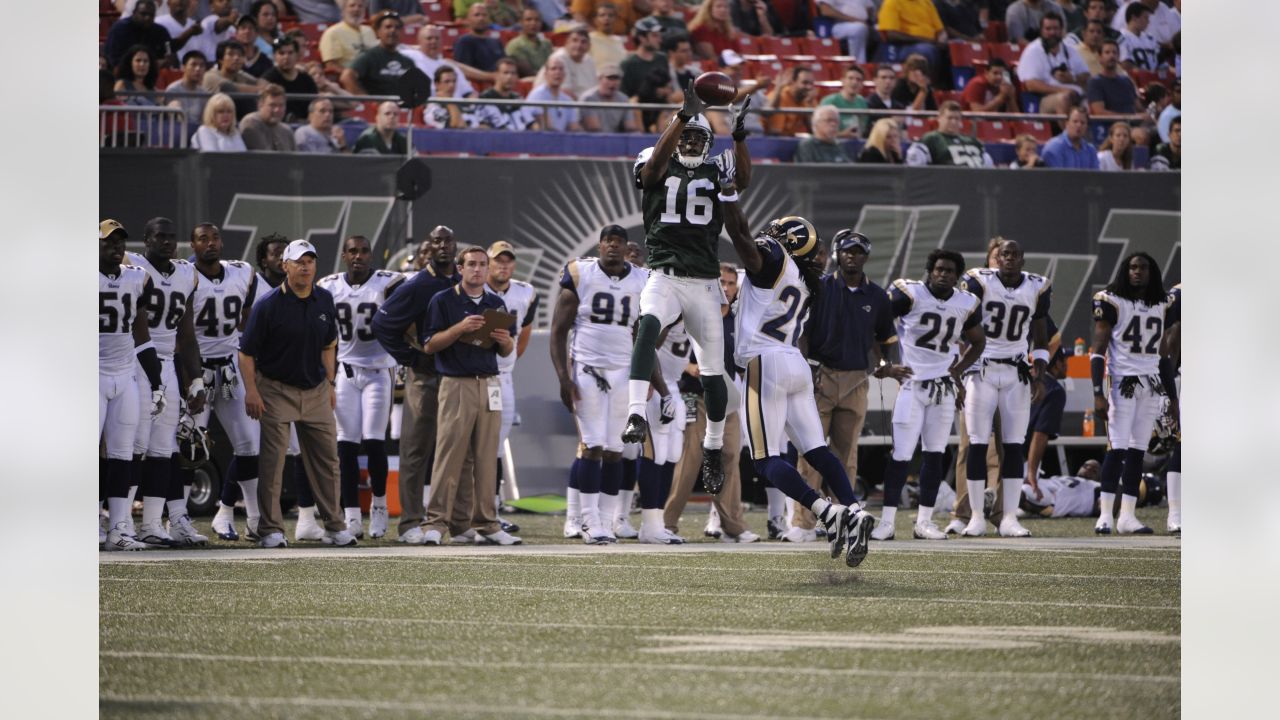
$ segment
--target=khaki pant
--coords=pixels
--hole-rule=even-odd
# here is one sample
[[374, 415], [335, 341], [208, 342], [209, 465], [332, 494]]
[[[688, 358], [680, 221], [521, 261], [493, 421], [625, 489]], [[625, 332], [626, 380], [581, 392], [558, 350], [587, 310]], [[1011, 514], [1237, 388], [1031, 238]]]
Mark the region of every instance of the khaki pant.
[[401, 511], [398, 528], [400, 535], [423, 524], [423, 481], [435, 451], [437, 431], [437, 402], [440, 377], [434, 373], [426, 373], [408, 369], [404, 392], [401, 437], [400, 441], [398, 482]]
[[501, 410], [488, 410], [488, 384], [499, 380], [495, 377], [446, 377], [440, 377], [438, 399], [438, 425], [431, 494], [428, 503], [424, 527], [457, 536], [471, 528], [482, 534], [491, 534], [500, 530], [495, 507], [497, 447], [502, 415]]
[[[829, 438], [830, 448], [846, 469], [851, 484], [856, 481], [858, 462], [858, 441], [863, 429], [867, 410], [869, 385], [867, 372], [859, 370], [843, 371], [822, 367], [819, 372], [820, 384], [815, 396], [824, 435]], [[795, 502], [791, 524], [807, 530], [816, 528], [816, 518], [809, 509]], [[798, 462], [803, 477], [810, 487], [820, 491], [822, 479], [818, 471], [801, 458]]]
[[339, 499], [339, 480], [335, 415], [330, 401], [331, 389], [327, 382], [306, 390], [270, 379], [259, 373], [255, 378], [265, 411], [260, 420], [260, 442], [258, 500], [261, 510], [257, 533], [264, 537], [270, 533], [284, 533], [284, 528], [280, 500], [283, 470], [290, 439], [290, 423], [296, 429], [301, 459], [311, 486], [320, 518], [326, 530], [337, 531], [347, 529]]
[[[703, 398], [699, 397], [697, 401], [697, 415], [694, 421], [686, 425], [681, 459], [675, 469], [671, 491], [664, 507], [664, 526], [672, 532], [678, 532], [678, 523], [687, 503], [701, 468], [703, 440], [707, 422]], [[732, 536], [737, 536], [747, 529], [743, 520], [741, 484], [738, 462], [741, 445], [741, 433], [739, 413], [735, 411], [726, 415], [722, 460], [725, 477], [725, 483], [720, 493], [711, 499], [720, 517], [722, 531]]]
[[[968, 521], [971, 517], [971, 508], [968, 500], [967, 471], [967, 458], [970, 444], [963, 412], [957, 412], [956, 417], [959, 440], [955, 472], [957, 498], [953, 512], [953, 516]], [[1001, 468], [1000, 418], [997, 414], [993, 419], [993, 434], [988, 443], [987, 456], [987, 488], [995, 491], [996, 501], [988, 521], [998, 524], [1002, 516], [1003, 508]]]

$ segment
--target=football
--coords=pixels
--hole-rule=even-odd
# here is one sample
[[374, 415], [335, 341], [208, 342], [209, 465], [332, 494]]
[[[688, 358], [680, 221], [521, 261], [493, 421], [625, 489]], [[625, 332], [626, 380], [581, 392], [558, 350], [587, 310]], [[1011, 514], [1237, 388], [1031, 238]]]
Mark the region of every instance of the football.
[[736, 98], [737, 89], [736, 83], [726, 74], [712, 71], [703, 73], [695, 79], [693, 87], [697, 95], [710, 106], [727, 106]]

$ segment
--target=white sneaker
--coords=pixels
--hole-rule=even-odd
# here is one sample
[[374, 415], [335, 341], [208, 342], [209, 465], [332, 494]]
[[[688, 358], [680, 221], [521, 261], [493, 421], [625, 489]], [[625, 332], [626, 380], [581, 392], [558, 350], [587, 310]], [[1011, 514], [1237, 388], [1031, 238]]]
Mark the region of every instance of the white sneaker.
[[138, 551], [150, 549], [152, 547], [138, 540], [135, 536], [128, 533], [128, 524], [122, 521], [115, 524], [106, 537], [104, 547], [105, 551]]
[[962, 518], [953, 518], [943, 531], [948, 535], [957, 534], [964, 530], [967, 524]]
[[563, 537], [569, 539], [581, 537], [581, 521], [580, 517], [566, 517], [563, 530]]
[[[981, 537], [986, 534], [988, 527], [985, 518], [974, 516], [964, 527], [959, 534], [965, 537]], [[1001, 528], [1005, 527], [1002, 521]], [[1016, 523], [1016, 519], [1011, 518]]]
[[433, 529], [425, 531], [423, 537], [422, 544], [427, 545], [432, 545], [437, 546], [441, 545], [442, 537], [440, 531]]
[[420, 545], [425, 543], [424, 532], [421, 527], [413, 527], [407, 531], [399, 534], [397, 541], [403, 543], [413, 545]]
[[522, 539], [507, 532], [499, 529], [497, 532], [486, 534], [482, 533], [478, 533], [476, 543], [478, 544], [508, 546], [522, 545]]
[[369, 534], [371, 538], [381, 538], [385, 536], [389, 525], [389, 516], [387, 507], [373, 506], [370, 511]]
[[230, 541], [234, 541], [239, 539], [239, 535], [236, 528], [234, 520], [234, 510], [229, 509], [220, 506], [212, 521], [212, 529], [219, 539]]
[[624, 517], [620, 517], [615, 521], [614, 530], [615, 536], [619, 539], [634, 539], [638, 538], [639, 533], [630, 522], [629, 518]]
[[299, 512], [299, 519], [295, 527], [295, 541], [321, 541], [324, 537], [324, 530], [318, 523], [313, 511], [308, 510]]
[[998, 534], [1002, 537], [1031, 537], [1031, 532], [1019, 523], [1016, 517], [1010, 514], [1006, 513], [999, 525]]
[[321, 541], [323, 544], [332, 545], [339, 547], [352, 547], [358, 544], [356, 539], [350, 531], [341, 530], [339, 531], [325, 531], [324, 535]]
[[283, 548], [289, 546], [283, 533], [275, 532], [277, 533], [271, 533], [263, 537], [258, 541], [258, 545], [263, 548]]
[[684, 544], [686, 539], [666, 529], [665, 527], [657, 531], [649, 531], [643, 525], [639, 532], [639, 542], [643, 544], [652, 544], [673, 545]]
[[881, 541], [889, 541], [895, 539], [895, 528], [894, 523], [885, 521], [884, 519], [880, 519], [877, 525], [871, 534], [871, 539]]
[[170, 535], [179, 545], [202, 545], [208, 542], [207, 537], [197, 532], [189, 516], [185, 514], [175, 519], [171, 518], [170, 529]]
[[347, 532], [357, 539], [362, 539], [364, 536], [363, 523], [362, 518], [348, 517], [346, 520], [347, 528]]
[[798, 543], [817, 542], [818, 538], [815, 529], [805, 529], [797, 527], [792, 527], [782, 534], [781, 539], [784, 542]]
[[478, 540], [476, 531], [473, 529], [469, 529], [464, 532], [450, 537], [450, 543], [462, 545], [471, 544], [477, 544]]
[[1127, 515], [1122, 513], [1117, 520], [1116, 525], [1116, 531], [1120, 534], [1153, 534], [1152, 529], [1144, 525], [1136, 517], [1136, 515]]
[[913, 536], [916, 539], [933, 540], [943, 540], [947, 539], [947, 535], [940, 530], [932, 520], [925, 522], [916, 522], [913, 526]]
[[159, 548], [175, 547], [179, 544], [174, 540], [161, 524], [145, 523], [138, 524], [139, 534], [136, 538], [145, 544]]
[[720, 537], [720, 542], [725, 543], [752, 543], [760, 541], [761, 537], [749, 530], [744, 530], [740, 535], [734, 536], [724, 532]]

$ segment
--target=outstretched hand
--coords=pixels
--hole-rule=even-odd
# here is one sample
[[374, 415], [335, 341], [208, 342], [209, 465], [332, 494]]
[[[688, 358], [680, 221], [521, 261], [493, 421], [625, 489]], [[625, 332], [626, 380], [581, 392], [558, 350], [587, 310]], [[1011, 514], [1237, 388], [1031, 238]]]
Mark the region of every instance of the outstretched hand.
[[698, 96], [694, 89], [693, 81], [690, 81], [686, 86], [683, 96], [683, 104], [679, 114], [682, 118], [689, 119], [703, 113], [707, 106], [705, 102]]
[[735, 142], [740, 142], [746, 139], [749, 133], [746, 127], [746, 120], [752, 97], [751, 95], [747, 95], [739, 106], [731, 106], [731, 115], [732, 137]]

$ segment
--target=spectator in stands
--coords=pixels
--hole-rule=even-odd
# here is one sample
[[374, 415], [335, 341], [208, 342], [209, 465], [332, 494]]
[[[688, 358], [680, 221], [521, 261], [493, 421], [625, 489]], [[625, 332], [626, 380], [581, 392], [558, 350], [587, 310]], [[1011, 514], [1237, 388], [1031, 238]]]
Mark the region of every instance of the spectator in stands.
[[1158, 133], [1162, 142], [1169, 143], [1169, 127], [1174, 118], [1180, 117], [1180, 78], [1173, 81], [1170, 97], [1170, 104], [1165, 107], [1160, 113], [1158, 117], [1157, 124]]
[[[478, 119], [476, 106], [431, 102], [425, 108], [423, 118], [428, 127], [440, 129], [462, 129], [476, 126]], [[458, 92], [459, 72], [450, 65], [442, 65], [437, 68], [433, 77], [433, 95], [441, 98], [462, 97]]]
[[1007, 65], [1001, 58], [991, 58], [984, 72], [970, 81], [964, 88], [961, 101], [964, 110], [974, 112], [993, 112], [1016, 113], [1021, 112], [1018, 102], [1016, 90], [1013, 84], [1006, 79]]
[[879, 64], [876, 69], [873, 92], [867, 97], [868, 107], [872, 109], [882, 109], [903, 110], [906, 106], [893, 96], [893, 89], [898, 77], [893, 67], [888, 64]]
[[[531, 90], [527, 99], [565, 102], [575, 100], [562, 90], [566, 74], [563, 60], [559, 58], [548, 59], [546, 66], [545, 82]], [[578, 108], [556, 107], [532, 108], [541, 113], [541, 125], [544, 129], [562, 132], [576, 132], [582, 129]]]
[[[637, 49], [620, 64], [623, 74], [621, 89], [634, 103], [670, 103], [682, 101], [682, 95], [673, 85], [670, 65], [666, 55], [658, 51], [662, 43], [661, 24], [651, 18], [641, 18], [633, 28], [633, 37]], [[655, 111], [643, 111], [642, 124], [646, 129], [658, 125], [660, 132], [659, 113]]]
[[240, 132], [244, 139], [245, 146], [250, 150], [281, 152], [292, 152], [297, 149], [292, 130], [283, 121], [286, 105], [286, 95], [284, 89], [278, 85], [268, 84], [259, 93], [258, 110], [244, 117], [240, 122]]
[[397, 50], [403, 24], [397, 13], [385, 11], [372, 19], [379, 44], [362, 52], [350, 66], [342, 72], [340, 80], [343, 87], [352, 94], [399, 95], [400, 90], [399, 83], [401, 77], [414, 66], [414, 62]]
[[396, 12], [400, 15], [403, 22], [407, 25], [421, 25], [427, 22], [429, 18], [424, 14], [422, 3], [418, 0], [370, 0], [370, 12], [375, 15], [388, 10]]
[[[589, 52], [591, 43], [589, 33], [584, 26], [577, 26], [570, 30], [564, 46], [553, 52], [553, 56], [560, 55], [565, 62], [567, 74], [565, 85], [566, 91], [580, 97], [597, 85], [597, 66]], [[535, 82], [542, 82], [543, 78], [541, 70]]]
[[191, 139], [191, 146], [202, 152], [243, 152], [248, 150], [235, 123], [236, 111], [235, 104], [228, 95], [220, 92], [211, 97], [205, 107], [201, 125]]
[[814, 24], [811, 15], [811, 4], [809, 0], [768, 0], [771, 8], [779, 20], [774, 26], [775, 34], [779, 36], [798, 37], [810, 37], [814, 30]]
[[1047, 167], [1046, 163], [1039, 156], [1039, 150], [1038, 143], [1035, 137], [1029, 134], [1021, 134], [1015, 140], [1016, 159], [1010, 163], [1010, 168], [1014, 169]]
[[[235, 40], [226, 40], [219, 44], [216, 50], [217, 67], [206, 72], [203, 83], [204, 88], [212, 93], [258, 93], [264, 82], [243, 71], [244, 56], [242, 44]], [[253, 111], [254, 105], [252, 100], [236, 100], [237, 115], [242, 117]]]
[[1088, 112], [1082, 107], [1074, 106], [1070, 108], [1063, 132], [1046, 143], [1043, 149], [1042, 156], [1047, 166], [1052, 168], [1081, 169], [1097, 170], [1099, 166], [1096, 147], [1087, 141], [1088, 123]]
[[1158, 145], [1150, 162], [1150, 169], [1154, 171], [1180, 171], [1180, 127], [1181, 121], [1179, 116], [1171, 120], [1168, 131], [1168, 142]]
[[[780, 109], [785, 108], [813, 108], [817, 106], [815, 77], [812, 69], [804, 66], [796, 66], [788, 70], [789, 81], [779, 86], [771, 102], [772, 107]], [[789, 136], [804, 132], [808, 129], [809, 114], [793, 113], [775, 113], [766, 119], [766, 126], [771, 134]]]
[[1067, 108], [1078, 104], [1085, 92], [1084, 87], [1088, 80], [1088, 70], [1078, 52], [1062, 41], [1062, 20], [1057, 14], [1046, 14], [1041, 20], [1040, 37], [1028, 44], [1020, 57], [1018, 72], [1024, 91], [1040, 98], [1039, 110], [1043, 113], [1054, 114], [1065, 114]]
[[541, 35], [542, 19], [536, 8], [526, 7], [522, 13], [520, 22], [521, 28], [520, 34], [508, 42], [505, 49], [505, 54], [515, 60], [521, 77], [535, 76], [555, 49], [551, 42]]
[[1102, 72], [1088, 80], [1087, 97], [1091, 116], [1128, 115], [1136, 112], [1137, 92], [1131, 79], [1125, 74], [1119, 71], [1119, 48], [1116, 41], [1104, 41], [1101, 57]]
[[473, 68], [463, 68], [457, 63], [442, 56], [442, 30], [440, 26], [428, 25], [418, 30], [418, 48], [401, 47], [400, 52], [413, 61], [417, 68], [430, 78], [434, 78], [439, 67], [450, 67], [457, 71], [457, 84], [456, 93], [458, 97], [471, 97], [475, 91], [467, 76], [469, 71], [479, 78], [491, 79], [493, 73], [484, 73]]
[[362, 52], [377, 45], [378, 40], [373, 29], [363, 24], [366, 8], [366, 0], [344, 0], [342, 5], [341, 22], [333, 25], [324, 31], [320, 38], [319, 49], [325, 72], [337, 74], [350, 67]]
[[878, 13], [877, 27], [886, 40], [877, 55], [882, 59], [891, 63], [914, 54], [924, 55], [930, 67], [939, 68], [948, 38], [937, 10], [930, 0], [884, 0]]
[[818, 16], [834, 21], [831, 27], [831, 37], [843, 42], [847, 54], [856, 57], [858, 63], [865, 63], [867, 56], [866, 50], [871, 30], [870, 26], [874, 19], [876, 8], [873, 0], [820, 0], [817, 5]]
[[1078, 4], [1073, 0], [1055, 0], [1063, 13], [1065, 30], [1069, 33], [1079, 32], [1084, 26], [1087, 21], [1082, 3]]
[[169, 52], [170, 34], [165, 28], [155, 23], [156, 7], [154, 0], [139, 0], [131, 16], [122, 18], [114, 23], [108, 33], [105, 45], [105, 53], [109, 66], [116, 67], [128, 50], [137, 45], [147, 46], [154, 58], [165, 58]]
[[843, 145], [837, 139], [840, 122], [839, 114], [835, 107], [830, 105], [819, 105], [811, 116], [812, 135], [801, 140], [796, 149], [792, 162], [801, 163], [852, 163]]
[[1133, 146], [1131, 136], [1130, 126], [1124, 122], [1115, 122], [1110, 126], [1107, 137], [1098, 152], [1099, 169], [1107, 171], [1133, 170]]
[[1068, 36], [1068, 43], [1078, 52], [1085, 64], [1090, 76], [1098, 75], [1102, 71], [1100, 58], [1103, 42], [1108, 39], [1105, 33], [1106, 28], [1103, 22], [1091, 20], [1087, 22], [1079, 39], [1075, 39], [1075, 36]]
[[964, 40], [972, 42], [980, 42], [985, 40], [983, 25], [977, 4], [969, 0], [933, 0], [948, 37], [953, 40]]
[[1147, 32], [1161, 47], [1172, 49], [1173, 38], [1180, 30], [1181, 23], [1180, 11], [1176, 10], [1167, 3], [1159, 0], [1129, 0], [1120, 3], [1119, 12], [1115, 13], [1112, 19], [1112, 24], [1115, 30], [1124, 31], [1128, 21], [1127, 12], [1129, 4], [1140, 4], [1146, 7], [1151, 14]]
[[590, 35], [590, 52], [596, 68], [611, 64], [621, 64], [626, 55], [626, 50], [622, 39], [619, 34], [615, 34], [612, 29], [616, 26], [617, 6], [610, 2], [598, 4], [595, 9], [592, 28]]
[[614, 9], [612, 20], [606, 27], [600, 28], [601, 32], [611, 35], [624, 36], [628, 33], [640, 16], [636, 13], [631, 0], [621, 0], [615, 4], [614, 0], [572, 0], [571, 10], [574, 21], [586, 25], [593, 25], [598, 17], [598, 10], [601, 5], [613, 5]]
[[730, 6], [730, 16], [732, 24], [741, 32], [749, 35], [758, 37], [774, 35], [774, 28], [778, 26], [779, 22], [771, 7], [763, 0], [734, 0]]
[[307, 117], [307, 123], [297, 128], [294, 133], [296, 147], [299, 152], [328, 153], [338, 153], [346, 151], [346, 136], [342, 129], [334, 124], [334, 111], [333, 104], [328, 98], [318, 98], [310, 101]]
[[674, 35], [664, 34], [662, 47], [668, 58], [672, 87], [682, 92], [694, 80], [703, 72], [701, 65], [695, 61], [691, 41], [687, 35], [679, 34]]
[[955, 101], [947, 101], [942, 104], [937, 117], [938, 129], [924, 135], [919, 142], [912, 144], [908, 149], [906, 157], [907, 164], [914, 165], [958, 166], [979, 168], [992, 166], [992, 161], [981, 142], [974, 137], [964, 134], [965, 122], [960, 104]]
[[1065, 13], [1055, 0], [1016, 0], [1008, 5], [1005, 14], [1005, 23], [1009, 39], [1023, 45], [1038, 38], [1042, 20], [1046, 15], [1053, 14], [1059, 18], [1060, 24], [1065, 25]]
[[[822, 99], [818, 106], [832, 106], [838, 109], [847, 110], [866, 109], [868, 104], [861, 94], [865, 79], [862, 68], [856, 64], [846, 68], [843, 76], [841, 90]], [[848, 138], [864, 136], [870, 125], [870, 115], [839, 114], [840, 126], [838, 134], [842, 138]]]
[[489, 36], [491, 22], [488, 9], [482, 2], [471, 6], [466, 15], [466, 23], [469, 29], [468, 33], [459, 37], [455, 42], [452, 55], [456, 61], [484, 72], [494, 72], [497, 60], [503, 56], [503, 48], [498, 40]]
[[274, 51], [275, 43], [282, 35], [279, 28], [279, 11], [273, 0], [255, 0], [249, 10], [249, 14], [257, 23], [258, 36], [254, 42], [261, 52], [274, 62]]
[[686, 23], [682, 14], [674, 10], [675, 0], [652, 0], [649, 4], [653, 14], [647, 16], [656, 20], [661, 24], [664, 40], [668, 40], [673, 37], [683, 35], [687, 36], [689, 32]]
[[[122, 91], [155, 93], [158, 68], [149, 48], [144, 45], [135, 45], [124, 53], [115, 69], [115, 81], [113, 90], [118, 93]], [[153, 96], [128, 96], [123, 98], [125, 105], [150, 106], [157, 104]]]
[[626, 108], [629, 101], [628, 97], [619, 91], [622, 78], [621, 69], [615, 65], [600, 67], [597, 87], [579, 97], [584, 102], [598, 102], [617, 103], [623, 106], [618, 109], [582, 109], [581, 120], [584, 129], [591, 132], [622, 133], [640, 132], [640, 125], [637, 112]]
[[484, 0], [484, 4], [489, 13], [490, 20], [494, 29], [517, 29], [520, 21], [520, 11], [500, 0]]
[[895, 164], [902, 164], [901, 145], [902, 139], [900, 130], [896, 120], [889, 118], [882, 118], [875, 121], [870, 131], [868, 139], [858, 157], [858, 163]]
[[[265, 82], [280, 85], [289, 96], [298, 95], [316, 95], [319, 90], [313, 78], [308, 74], [299, 70], [297, 64], [300, 50], [295, 36], [283, 36], [275, 41], [274, 66], [263, 74], [262, 78]], [[290, 99], [287, 104], [285, 120], [292, 122], [300, 121], [308, 117], [310, 99]]]
[[183, 76], [171, 83], [165, 90], [194, 94], [189, 96], [166, 98], [168, 106], [183, 109], [189, 123], [202, 118], [205, 105], [210, 94], [202, 85], [207, 68], [207, 63], [202, 53], [193, 50], [183, 58]]
[[339, 83], [332, 80], [325, 74], [322, 63], [315, 61], [310, 61], [305, 63], [304, 70], [312, 79], [315, 83], [319, 93], [328, 95], [343, 96], [348, 96], [351, 94], [343, 89]]
[[903, 63], [904, 77], [897, 80], [892, 91], [892, 99], [906, 109], [917, 111], [927, 110], [932, 111], [938, 109], [930, 81], [929, 61], [922, 55], [914, 54], [907, 57]]
[[241, 44], [245, 51], [245, 64], [244, 69], [248, 74], [261, 78], [272, 66], [272, 61], [257, 45], [258, 36], [256, 19], [248, 15], [240, 17], [236, 24], [234, 37]]
[[739, 33], [732, 23], [729, 0], [704, 0], [688, 25], [696, 54], [704, 60], [715, 60], [724, 51], [733, 48]]
[[1104, 39], [1119, 40], [1119, 30], [1111, 27], [1110, 21], [1113, 5], [1111, 0], [1087, 0], [1084, 10], [1085, 26], [1074, 33], [1077, 43], [1083, 38], [1082, 34], [1089, 24], [1096, 21], [1102, 23], [1103, 27]]
[[398, 132], [400, 110], [398, 104], [392, 101], [384, 101], [378, 105], [375, 123], [364, 131], [357, 139], [353, 147], [353, 152], [359, 154], [408, 155], [408, 145], [405, 136]]
[[342, 18], [343, 12], [339, 5], [340, 0], [288, 0], [288, 4], [293, 10], [300, 22], [309, 23], [329, 24], [336, 23]]
[[186, 54], [183, 50], [190, 41], [202, 32], [202, 27], [190, 16], [189, 12], [191, 5], [188, 0], [167, 0], [167, 7], [169, 12], [156, 18], [155, 23], [166, 30], [170, 36], [169, 49], [185, 61]]
[[200, 21], [201, 32], [189, 40], [183, 47], [181, 55], [193, 50], [199, 50], [208, 58], [216, 58], [217, 49], [221, 43], [234, 38], [239, 13], [233, 9], [231, 0], [209, 0], [209, 14]]
[[1126, 71], [1140, 70], [1147, 71], [1155, 71], [1160, 63], [1158, 59], [1160, 48], [1159, 43], [1151, 34], [1147, 32], [1151, 17], [1151, 10], [1140, 2], [1134, 1], [1125, 8], [1125, 29], [1121, 31], [1119, 42], [1121, 62]]
[[[531, 108], [526, 106], [486, 104], [480, 107], [480, 122], [491, 128], [513, 130], [540, 129], [539, 114], [536, 108]], [[498, 60], [493, 87], [481, 93], [480, 99], [498, 99], [519, 100], [523, 98], [516, 89], [519, 75], [514, 60], [504, 57]]]

